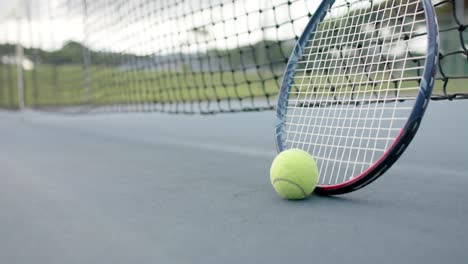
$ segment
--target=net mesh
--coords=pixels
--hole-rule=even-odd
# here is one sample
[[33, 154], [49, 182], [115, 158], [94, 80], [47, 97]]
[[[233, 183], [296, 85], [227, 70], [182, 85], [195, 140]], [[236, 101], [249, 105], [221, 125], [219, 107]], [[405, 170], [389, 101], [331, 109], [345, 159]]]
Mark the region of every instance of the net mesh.
[[[102, 0], [21, 0], [11, 12], [0, 15], [0, 108], [18, 108], [18, 91], [24, 89], [23, 103], [29, 108], [59, 111], [157, 111], [175, 113], [209, 113], [268, 110], [274, 108], [283, 72], [293, 46], [320, 2], [304, 0], [200, 0], [196, 1]], [[436, 8], [441, 30], [441, 55], [435, 99], [465, 98], [463, 92], [467, 92], [464, 83], [468, 78], [467, 37], [465, 0], [438, 0], [433, 2]], [[24, 49], [24, 56], [18, 57], [17, 47]], [[386, 0], [374, 0], [376, 4]]]

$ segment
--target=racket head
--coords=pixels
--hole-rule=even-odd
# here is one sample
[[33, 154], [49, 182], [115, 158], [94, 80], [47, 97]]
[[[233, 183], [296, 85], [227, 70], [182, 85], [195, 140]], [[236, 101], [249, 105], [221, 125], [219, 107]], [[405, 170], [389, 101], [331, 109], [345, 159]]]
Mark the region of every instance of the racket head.
[[276, 111], [275, 138], [278, 152], [292, 148], [302, 149], [310, 153], [317, 161], [320, 176], [316, 192], [323, 194], [340, 194], [354, 191], [367, 185], [384, 173], [402, 154], [416, 133], [432, 93], [438, 57], [438, 30], [435, 12], [430, 0], [323, 0], [293, 49], [285, 71], [279, 95]]

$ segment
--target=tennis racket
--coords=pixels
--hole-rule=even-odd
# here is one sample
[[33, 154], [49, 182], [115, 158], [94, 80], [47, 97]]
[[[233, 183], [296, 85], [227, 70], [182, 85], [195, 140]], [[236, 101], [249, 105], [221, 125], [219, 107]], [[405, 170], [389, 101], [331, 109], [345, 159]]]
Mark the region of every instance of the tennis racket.
[[369, 184], [385, 172], [402, 154], [417, 131], [431, 96], [438, 57], [438, 28], [434, 8], [429, 0], [323, 0], [296, 44], [286, 68], [278, 100], [276, 115], [276, 143], [278, 151], [295, 148], [305, 150], [316, 159], [319, 170], [319, 182], [315, 192], [323, 194], [342, 194], [357, 190]]

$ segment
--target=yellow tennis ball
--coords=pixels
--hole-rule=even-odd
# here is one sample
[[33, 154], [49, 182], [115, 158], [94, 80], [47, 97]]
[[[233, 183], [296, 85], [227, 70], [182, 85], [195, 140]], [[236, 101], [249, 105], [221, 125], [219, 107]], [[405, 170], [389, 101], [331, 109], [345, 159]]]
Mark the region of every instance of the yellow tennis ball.
[[310, 195], [315, 188], [318, 182], [318, 169], [314, 158], [308, 153], [299, 149], [290, 149], [282, 152], [273, 160], [270, 171], [270, 180], [276, 192], [282, 197], [286, 199], [293, 199], [291, 200], [303, 199]]

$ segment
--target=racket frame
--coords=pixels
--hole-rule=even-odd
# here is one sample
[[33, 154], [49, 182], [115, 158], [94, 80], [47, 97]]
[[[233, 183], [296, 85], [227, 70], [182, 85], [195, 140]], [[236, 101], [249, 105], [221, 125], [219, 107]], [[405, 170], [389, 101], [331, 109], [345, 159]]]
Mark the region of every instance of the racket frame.
[[[427, 36], [428, 45], [425, 63], [419, 90], [413, 109], [406, 123], [392, 144], [387, 150], [375, 163], [360, 174], [348, 181], [334, 185], [318, 185], [314, 192], [324, 195], [334, 195], [352, 192], [362, 188], [369, 184], [378, 178], [394, 164], [406, 149], [415, 135], [420, 125], [422, 119], [431, 97], [432, 91], [434, 85], [439, 53], [438, 28], [436, 14], [433, 6], [430, 0], [419, 0], [423, 5], [426, 20]], [[324, 19], [327, 14], [327, 10], [334, 4], [335, 0], [323, 0], [303, 31], [292, 52], [286, 67], [278, 98], [276, 110], [275, 135], [276, 146], [278, 153], [286, 150], [285, 141], [286, 137], [285, 126], [289, 95], [291, 88], [294, 83], [294, 77], [298, 63], [304, 52], [307, 42], [314, 37], [315, 31], [320, 22]]]

